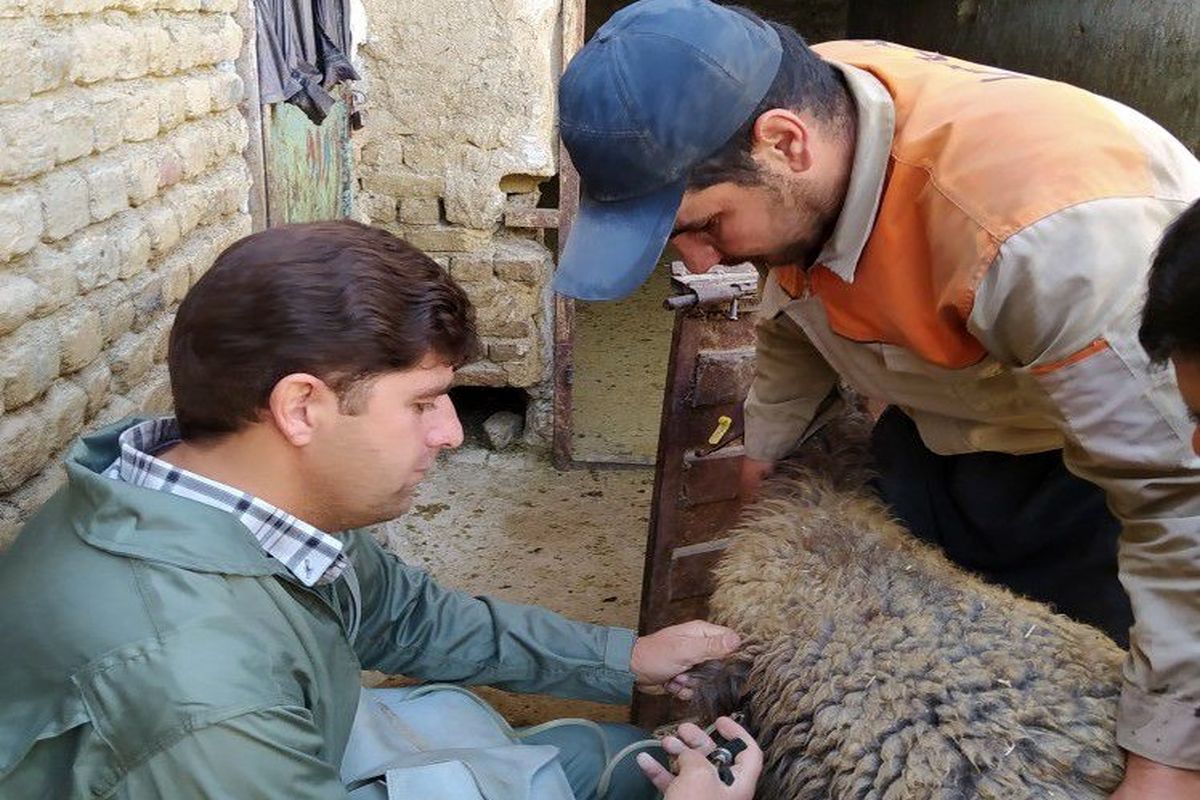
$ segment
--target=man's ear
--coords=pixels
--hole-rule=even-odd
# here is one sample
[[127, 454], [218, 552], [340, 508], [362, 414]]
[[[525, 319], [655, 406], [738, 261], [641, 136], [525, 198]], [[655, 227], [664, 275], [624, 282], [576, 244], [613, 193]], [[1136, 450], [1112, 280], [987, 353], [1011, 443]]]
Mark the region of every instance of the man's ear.
[[338, 409], [336, 394], [321, 379], [306, 373], [293, 373], [283, 377], [274, 386], [268, 399], [268, 411], [270, 420], [285, 439], [294, 446], [304, 446], [311, 442], [316, 428], [332, 414], [336, 414]]
[[753, 127], [753, 155], [765, 166], [772, 167], [776, 170], [797, 173], [805, 172], [812, 166], [811, 127], [796, 113], [786, 109], [777, 108], [766, 111], [757, 118]]

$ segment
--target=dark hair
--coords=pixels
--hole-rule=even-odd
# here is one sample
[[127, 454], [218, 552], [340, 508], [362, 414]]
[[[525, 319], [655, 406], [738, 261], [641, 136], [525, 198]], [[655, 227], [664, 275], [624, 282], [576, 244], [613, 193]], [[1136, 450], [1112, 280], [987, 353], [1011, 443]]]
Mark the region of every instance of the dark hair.
[[1140, 343], [1154, 361], [1162, 363], [1175, 352], [1200, 357], [1200, 201], [1183, 212], [1166, 230], [1150, 270], [1147, 296], [1139, 332]]
[[430, 257], [386, 231], [346, 220], [276, 227], [248, 236], [228, 247], [181, 301], [170, 336], [168, 360], [175, 411], [185, 441], [231, 433], [257, 419], [277, 381], [290, 373], [307, 372], [325, 381], [337, 395], [345, 413], [355, 413], [361, 383], [382, 373], [414, 367], [430, 352], [456, 367], [472, 359], [479, 348], [473, 310], [463, 290]]
[[[790, 26], [766, 20], [778, 34], [782, 47], [781, 62], [775, 78], [763, 99], [747, 120], [721, 149], [695, 166], [688, 176], [688, 188], [701, 189], [719, 183], [730, 182], [742, 185], [755, 185], [760, 182], [757, 163], [751, 158], [754, 124], [763, 113], [776, 108], [809, 112], [824, 122], [837, 123], [850, 112], [851, 106], [848, 91], [841, 73], [809, 48], [803, 38]], [[742, 7], [730, 6], [735, 10], [754, 20], [763, 21], [757, 14]]]

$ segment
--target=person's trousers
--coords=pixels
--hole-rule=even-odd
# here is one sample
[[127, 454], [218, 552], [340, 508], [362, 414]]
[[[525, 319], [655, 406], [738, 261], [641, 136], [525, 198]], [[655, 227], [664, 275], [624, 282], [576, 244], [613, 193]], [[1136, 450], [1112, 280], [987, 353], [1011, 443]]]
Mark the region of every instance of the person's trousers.
[[485, 798], [496, 800], [651, 800], [659, 795], [635, 762], [636, 753], [643, 751], [665, 763], [665, 753], [649, 733], [631, 725], [572, 719], [555, 720], [515, 731], [485, 700], [459, 686], [427, 684], [418, 686], [363, 689], [339, 772], [350, 796], [359, 800], [386, 800], [393, 797]]
[[875, 487], [899, 519], [919, 538], [937, 546], [956, 564], [1027, 597], [1049, 604], [1062, 614], [1101, 629], [1122, 647], [1127, 647], [1132, 615], [1129, 599], [1118, 580], [1117, 552], [1121, 526], [1109, 511], [1102, 490], [1070, 473], [1064, 466], [1061, 451], [1019, 455], [986, 452], [944, 456], [933, 453], [924, 444], [913, 421], [896, 407], [887, 408], [872, 433], [872, 450], [878, 475]]
[[[607, 767], [606, 756], [614, 757], [633, 743], [651, 738], [651, 734], [632, 725], [616, 723], [597, 723], [605, 741], [600, 741], [590, 726], [566, 725], [548, 728], [523, 738], [525, 744], [552, 745], [559, 749], [558, 761], [565, 773], [576, 800], [597, 800], [598, 784]], [[660, 795], [637, 765], [635, 759], [636, 752], [630, 751], [612, 768], [606, 793], [598, 800], [653, 800]], [[661, 761], [666, 758], [661, 748], [645, 750]]]

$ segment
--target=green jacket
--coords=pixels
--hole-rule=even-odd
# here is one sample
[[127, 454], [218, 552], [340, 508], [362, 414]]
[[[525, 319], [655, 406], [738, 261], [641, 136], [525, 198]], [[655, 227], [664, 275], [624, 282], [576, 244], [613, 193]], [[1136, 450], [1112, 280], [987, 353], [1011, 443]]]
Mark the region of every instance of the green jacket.
[[192, 501], [105, 478], [101, 473], [117, 458], [117, 436], [127, 423], [81, 440], [67, 461], [68, 482], [28, 524], [0, 561], [0, 798], [345, 798], [338, 773], [358, 700], [361, 667], [432, 680], [491, 684], [505, 689], [627, 703], [634, 678], [628, 670], [633, 632], [572, 622], [548, 611], [449, 591], [381, 549], [366, 532], [349, 533], [347, 550], [361, 586], [363, 617], [353, 646], [345, 633], [353, 602], [344, 576], [328, 585], [306, 588], [263, 552], [236, 517]]

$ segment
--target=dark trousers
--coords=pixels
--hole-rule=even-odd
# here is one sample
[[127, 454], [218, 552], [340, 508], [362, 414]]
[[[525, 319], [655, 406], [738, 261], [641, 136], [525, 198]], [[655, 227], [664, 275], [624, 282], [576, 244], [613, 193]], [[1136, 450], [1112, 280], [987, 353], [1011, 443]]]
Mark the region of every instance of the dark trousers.
[[1118, 580], [1117, 553], [1120, 525], [1108, 509], [1101, 489], [1067, 472], [1060, 451], [1016, 456], [991, 452], [944, 456], [935, 454], [924, 445], [912, 420], [893, 406], [879, 418], [872, 435], [872, 449], [879, 475], [875, 486], [896, 515], [917, 537], [941, 548], [951, 560], [985, 578], [1025, 596], [1049, 604], [1063, 614], [1101, 629], [1122, 647], [1127, 646], [1132, 614], [1128, 598]]

